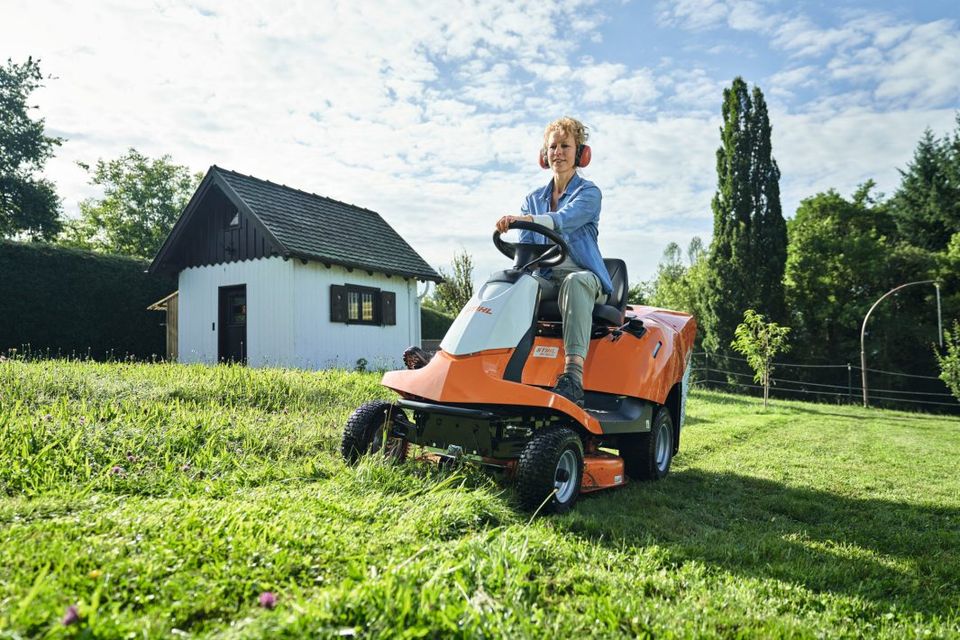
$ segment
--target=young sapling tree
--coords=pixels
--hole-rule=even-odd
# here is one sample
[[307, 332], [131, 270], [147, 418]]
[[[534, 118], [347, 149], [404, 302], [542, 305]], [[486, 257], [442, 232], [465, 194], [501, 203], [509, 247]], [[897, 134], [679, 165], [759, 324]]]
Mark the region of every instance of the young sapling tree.
[[735, 328], [735, 339], [730, 345], [736, 350], [745, 356], [749, 365], [755, 371], [754, 380], [763, 386], [763, 396], [764, 410], [768, 405], [769, 389], [773, 368], [773, 358], [778, 354], [790, 349], [785, 339], [791, 328], [781, 326], [774, 322], [766, 322], [765, 317], [752, 309], [748, 309], [744, 315], [744, 321]]
[[941, 370], [940, 378], [947, 386], [954, 397], [960, 400], [960, 321], [954, 320], [953, 325], [953, 330], [944, 332], [945, 342], [945, 353], [941, 355], [939, 351], [935, 350], [936, 357]]

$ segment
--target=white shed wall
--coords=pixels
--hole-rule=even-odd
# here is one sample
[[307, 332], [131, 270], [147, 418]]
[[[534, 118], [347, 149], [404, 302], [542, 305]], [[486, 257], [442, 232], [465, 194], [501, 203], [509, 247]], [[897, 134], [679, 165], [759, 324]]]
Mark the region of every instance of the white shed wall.
[[246, 284], [247, 314], [247, 341], [246, 348], [248, 364], [252, 366], [288, 366], [293, 359], [294, 332], [293, 319], [293, 262], [277, 257], [184, 269], [179, 276], [180, 311], [178, 344], [180, 362], [216, 363], [218, 355], [218, 313], [219, 287]]
[[[328, 268], [319, 263], [273, 258], [185, 269], [179, 275], [179, 360], [185, 363], [216, 363], [218, 354], [218, 287], [246, 284], [247, 302], [247, 353], [249, 366], [281, 366], [311, 369], [355, 367], [359, 358], [366, 359], [369, 368], [393, 368], [401, 366], [401, 354], [407, 346], [420, 344], [421, 332], [419, 303], [416, 280], [376, 273], [372, 276], [361, 270], [351, 270], [335, 265]], [[330, 288], [332, 284], [369, 286], [396, 293], [396, 326], [382, 326], [330, 323]]]
[[[354, 368], [359, 358], [366, 359], [369, 368], [395, 368], [401, 366], [401, 355], [407, 346], [420, 344], [420, 314], [416, 280], [394, 276], [389, 278], [381, 273], [369, 274], [365, 271], [355, 269], [350, 271], [335, 264], [329, 268], [315, 262], [302, 263], [295, 260], [294, 270], [295, 294], [295, 358], [292, 366], [309, 369], [332, 368]], [[388, 326], [330, 323], [330, 288], [331, 284], [342, 285], [347, 284], [372, 287], [396, 293], [396, 325]]]

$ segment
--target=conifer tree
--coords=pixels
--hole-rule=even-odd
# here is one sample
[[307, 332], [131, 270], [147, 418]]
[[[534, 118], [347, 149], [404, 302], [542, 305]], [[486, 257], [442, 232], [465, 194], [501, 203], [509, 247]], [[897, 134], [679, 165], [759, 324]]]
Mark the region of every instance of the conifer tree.
[[912, 160], [901, 173], [901, 184], [891, 201], [891, 210], [902, 238], [912, 245], [934, 251], [944, 250], [953, 233], [960, 231], [960, 114], [958, 114], [958, 125], [953, 137], [936, 138], [928, 128], [918, 143]]
[[759, 87], [754, 87], [752, 95], [743, 79], [737, 76], [730, 88], [724, 90], [723, 123], [720, 146], [717, 151], [718, 188], [712, 202], [714, 218], [714, 233], [709, 255], [706, 283], [702, 293], [704, 345], [710, 351], [727, 351], [746, 309], [753, 309], [776, 322], [785, 320], [783, 277], [786, 260], [786, 224], [782, 215], [779, 190], [780, 173], [772, 154], [771, 127], [765, 101]]

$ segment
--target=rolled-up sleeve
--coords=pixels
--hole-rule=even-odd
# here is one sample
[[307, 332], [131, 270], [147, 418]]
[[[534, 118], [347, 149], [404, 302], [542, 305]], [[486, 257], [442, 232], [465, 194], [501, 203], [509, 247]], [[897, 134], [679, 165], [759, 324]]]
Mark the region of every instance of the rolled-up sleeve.
[[[520, 231], [519, 242], [522, 243], [531, 243], [542, 242], [547, 239], [541, 234], [525, 229]], [[540, 217], [536, 213], [536, 207], [531, 207], [529, 196], [523, 203], [520, 209], [521, 215], [532, 215], [535, 217]]]

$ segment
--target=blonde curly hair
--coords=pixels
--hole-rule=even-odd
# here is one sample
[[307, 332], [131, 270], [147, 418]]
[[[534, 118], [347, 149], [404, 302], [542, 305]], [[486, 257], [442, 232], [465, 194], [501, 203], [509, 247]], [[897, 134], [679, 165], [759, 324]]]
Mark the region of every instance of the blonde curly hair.
[[580, 121], [570, 117], [565, 116], [558, 119], [547, 125], [544, 132], [543, 143], [543, 148], [546, 149], [550, 134], [554, 132], [562, 133], [573, 138], [577, 146], [585, 144], [589, 136], [588, 128]]

